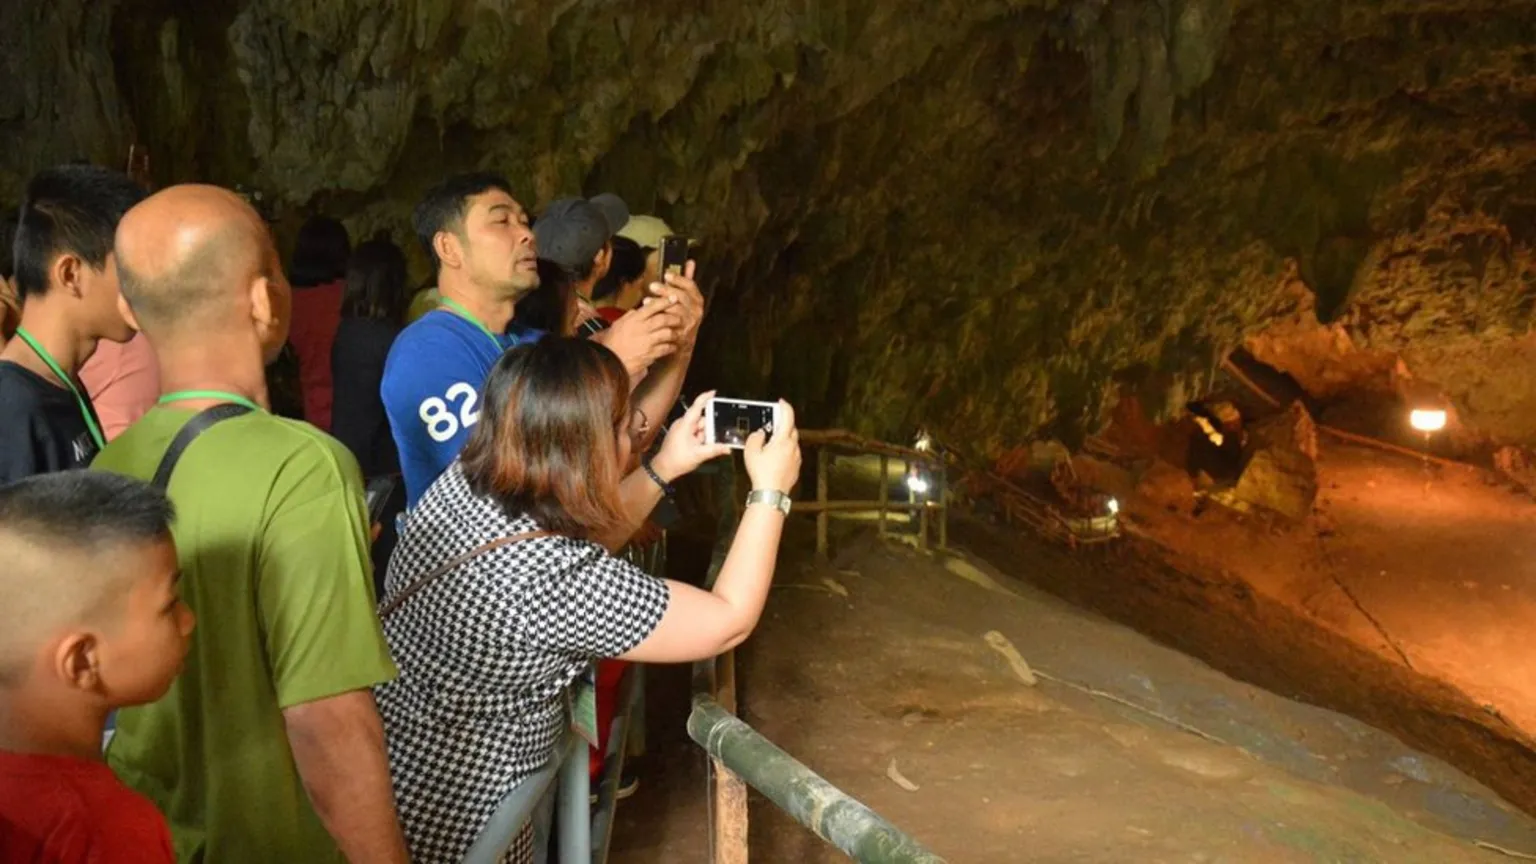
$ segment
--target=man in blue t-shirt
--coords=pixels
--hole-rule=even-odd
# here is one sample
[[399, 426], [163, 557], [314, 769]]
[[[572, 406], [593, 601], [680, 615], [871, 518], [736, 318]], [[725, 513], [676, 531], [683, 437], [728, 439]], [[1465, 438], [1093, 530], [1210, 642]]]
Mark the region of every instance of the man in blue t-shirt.
[[[413, 213], [413, 227], [435, 268], [441, 306], [412, 323], [396, 338], [386, 361], [380, 393], [399, 453], [409, 509], [458, 455], [480, 415], [480, 389], [504, 350], [541, 337], [540, 331], [518, 327], [511, 321], [517, 301], [538, 286], [537, 250], [527, 213], [511, 194], [507, 180], [491, 172], [455, 176], [429, 191]], [[682, 314], [671, 310], [678, 300], [673, 297], [629, 318], [602, 341], [631, 367], [646, 368], [657, 358], [674, 353], [684, 330]]]
[[456, 176], [430, 191], [413, 213], [413, 226], [437, 272], [442, 305], [408, 326], [393, 343], [386, 362], [380, 392], [399, 454], [409, 508], [457, 455], [479, 417], [479, 391], [490, 369], [506, 349], [539, 337], [539, 332], [509, 327], [516, 301], [538, 285], [536, 254], [528, 216], [511, 195], [506, 180], [490, 173]]

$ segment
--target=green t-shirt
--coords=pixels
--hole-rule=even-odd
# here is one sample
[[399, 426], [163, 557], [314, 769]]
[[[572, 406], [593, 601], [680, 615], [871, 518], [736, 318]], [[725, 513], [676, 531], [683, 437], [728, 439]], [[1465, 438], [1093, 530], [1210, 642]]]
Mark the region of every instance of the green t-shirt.
[[[343, 445], [308, 424], [255, 412], [212, 425], [184, 452], [167, 490], [177, 510], [173, 530], [182, 572], [181, 593], [198, 618], [185, 667], [165, 697], [151, 705], [121, 710], [107, 757], [111, 766], [126, 783], [151, 799], [169, 819], [179, 861], [329, 863], [343, 858], [307, 798], [290, 749], [281, 709], [387, 682], [396, 675], [377, 617], [371, 577], [367, 516], [358, 464]], [[193, 412], [157, 406], [103, 450], [91, 467], [150, 480], [172, 439]]]
[[406, 318], [406, 324], [413, 323], [426, 314], [442, 305], [441, 296], [436, 288], [426, 288], [416, 293], [408, 307]]

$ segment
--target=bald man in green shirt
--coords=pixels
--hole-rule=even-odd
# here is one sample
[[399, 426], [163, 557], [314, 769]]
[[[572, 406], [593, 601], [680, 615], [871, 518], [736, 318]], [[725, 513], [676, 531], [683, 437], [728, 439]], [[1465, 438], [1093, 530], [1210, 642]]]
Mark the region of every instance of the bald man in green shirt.
[[159, 404], [106, 448], [91, 467], [151, 479], [175, 436], [196, 413], [216, 405], [242, 405], [249, 411], [207, 427], [183, 452], [166, 488], [179, 513], [174, 532], [182, 568], [182, 596], [204, 624], [192, 641], [184, 671], [163, 700], [121, 712], [107, 758], [119, 777], [159, 805], [170, 823], [179, 862], [406, 862], [390, 782], [382, 727], [369, 688], [396, 676], [375, 613], [362, 482], [356, 461], [341, 444], [313, 427], [269, 414], [263, 366], [286, 340], [289, 293], [268, 230], [251, 208], [229, 191], [205, 186], [176, 186], [152, 196], [125, 216], [116, 235], [116, 255], [127, 306], [156, 351], [162, 389]]

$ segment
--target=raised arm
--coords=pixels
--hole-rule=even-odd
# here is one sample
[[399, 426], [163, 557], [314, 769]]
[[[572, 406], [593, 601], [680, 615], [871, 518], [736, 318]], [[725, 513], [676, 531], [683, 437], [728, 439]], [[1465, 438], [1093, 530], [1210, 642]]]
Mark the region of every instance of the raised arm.
[[[670, 601], [658, 625], [642, 642], [620, 656], [628, 661], [659, 663], [692, 661], [714, 656], [739, 645], [755, 629], [770, 589], [786, 515], [766, 502], [747, 507], [712, 592], [669, 580]], [[801, 464], [798, 433], [792, 409], [783, 404], [784, 426], [767, 442], [763, 432], [755, 433], [748, 441], [744, 459], [755, 491], [790, 493], [797, 481]]]
[[[691, 472], [704, 462], [730, 453], [728, 446], [705, 444], [704, 413], [708, 399], [714, 395], [711, 391], [698, 397], [679, 421], [673, 425], [660, 450], [651, 462], [651, 467], [661, 481], [669, 485], [679, 478]], [[626, 517], [625, 523], [605, 536], [596, 538], [598, 543], [615, 552], [626, 544], [663, 496], [663, 489], [642, 465], [625, 477], [620, 486], [620, 494]]]
[[685, 275], [671, 274], [665, 275], [665, 283], [652, 283], [649, 287], [652, 296], [646, 300], [647, 304], [662, 303], [671, 306], [681, 322], [675, 352], [654, 364], [634, 391], [634, 403], [649, 421], [649, 430], [637, 444], [637, 450], [646, 451], [662, 431], [666, 419], [680, 395], [693, 354], [705, 310], [704, 299], [693, 279], [695, 262], [688, 261]]

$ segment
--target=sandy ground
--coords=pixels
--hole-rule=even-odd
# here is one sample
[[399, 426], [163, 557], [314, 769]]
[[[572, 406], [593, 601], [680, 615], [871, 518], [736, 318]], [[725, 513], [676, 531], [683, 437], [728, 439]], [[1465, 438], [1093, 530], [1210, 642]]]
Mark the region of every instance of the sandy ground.
[[[1536, 761], [1531, 748], [1536, 728], [1536, 630], [1529, 625], [1536, 617], [1536, 502], [1488, 482], [1478, 471], [1455, 468], [1426, 469], [1415, 460], [1323, 439], [1319, 470], [1321, 488], [1314, 525], [1288, 526], [1214, 507], [1190, 518], [1128, 502], [1128, 526], [1146, 553], [1161, 558], [1209, 594], [1253, 592], [1245, 602], [1224, 604], [1240, 617], [1285, 619], [1286, 634], [1258, 652], [1274, 653], [1277, 644], [1347, 642], [1375, 658], [1341, 660], [1361, 692], [1318, 663], [1310, 680], [1291, 680], [1297, 692], [1390, 729], [1463, 767], [1527, 809], [1536, 808]], [[1119, 617], [1177, 644], [1184, 643], [1160, 630], [1153, 617], [1129, 611]], [[1183, 647], [1219, 666], [1220, 644]], [[1260, 669], [1228, 670], [1275, 687], [1277, 678]], [[1337, 645], [1332, 650], [1337, 657], [1353, 653]], [[1305, 627], [1318, 628], [1312, 635], [1297, 635]]]
[[1536, 559], [1536, 501], [1488, 484], [1474, 471], [1438, 470], [1431, 474], [1405, 460], [1357, 448], [1325, 448], [1321, 510], [1338, 528], [1322, 542], [1332, 570], [1417, 671], [1452, 682], [1481, 705], [1490, 706], [1527, 734], [1536, 733]]
[[[835, 564], [821, 568], [790, 556], [783, 566], [766, 618], [740, 659], [745, 718], [777, 743], [953, 861], [1112, 862], [1507, 861], [1468, 842], [1478, 837], [1512, 849], [1536, 850], [1536, 825], [1462, 774], [1359, 722], [1237, 682], [1200, 663], [1025, 584], [1041, 580], [1061, 594], [1064, 579], [1108, 589], [1119, 558], [1063, 560], [1053, 550], [981, 524], [955, 526], [966, 544], [1005, 568], [994, 569], [980, 558], [929, 557], [873, 539], [866, 528], [840, 538]], [[641, 762], [643, 792], [620, 808], [613, 861], [706, 861], [703, 757], [681, 734], [688, 685], [678, 670], [652, 670], [650, 707], [652, 752]], [[754, 861], [844, 860], [770, 805], [753, 806]], [[1165, 587], [1155, 597], [1174, 597], [1173, 605], [1135, 604], [1170, 628], [1209, 632]], [[995, 630], [1043, 677], [1031, 687], [984, 635]], [[1209, 639], [1239, 652], [1246, 629], [1237, 626]], [[907, 792], [887, 776], [892, 765], [918, 788]], [[1077, 599], [1103, 599], [1096, 589]]]

